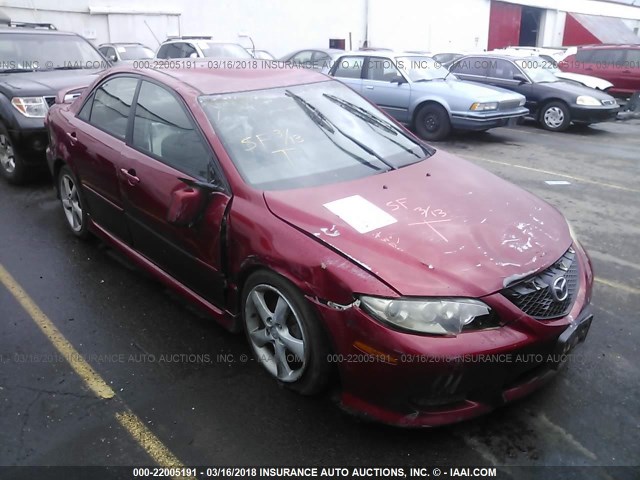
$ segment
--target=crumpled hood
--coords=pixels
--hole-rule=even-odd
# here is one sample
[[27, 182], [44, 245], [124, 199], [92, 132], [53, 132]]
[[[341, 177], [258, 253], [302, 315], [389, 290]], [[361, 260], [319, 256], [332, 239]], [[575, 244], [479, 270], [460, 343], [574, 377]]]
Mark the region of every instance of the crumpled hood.
[[411, 296], [466, 296], [479, 297], [503, 289], [504, 280], [546, 268], [559, 258], [572, 243], [567, 223], [559, 212], [541, 199], [471, 163], [444, 152], [436, 152], [432, 157], [416, 164], [394, 171], [347, 182], [304, 189], [264, 192], [265, 201], [274, 215], [315, 237], [374, 274], [401, 294]]

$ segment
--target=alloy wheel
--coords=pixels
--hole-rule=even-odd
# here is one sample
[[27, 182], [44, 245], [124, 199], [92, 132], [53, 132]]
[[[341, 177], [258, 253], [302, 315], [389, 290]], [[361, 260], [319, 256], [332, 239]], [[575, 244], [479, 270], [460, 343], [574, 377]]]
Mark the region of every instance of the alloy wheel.
[[65, 215], [70, 226], [74, 232], [81, 232], [83, 225], [82, 206], [75, 181], [70, 175], [65, 174], [61, 176], [60, 185], [60, 195]]
[[245, 316], [246, 328], [250, 343], [258, 359], [272, 375], [282, 382], [294, 382], [300, 378], [304, 372], [307, 365], [304, 328], [301, 320], [288, 299], [278, 290], [271, 285], [259, 284], [250, 291], [245, 302]]

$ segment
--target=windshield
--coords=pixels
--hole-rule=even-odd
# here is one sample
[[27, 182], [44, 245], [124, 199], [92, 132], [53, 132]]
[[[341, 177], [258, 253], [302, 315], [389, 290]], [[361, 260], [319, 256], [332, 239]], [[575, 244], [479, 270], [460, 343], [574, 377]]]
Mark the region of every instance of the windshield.
[[406, 134], [383, 114], [349, 88], [335, 80], [318, 83], [257, 91], [201, 96], [200, 103], [241, 175], [247, 183], [261, 190], [277, 190], [308, 187], [350, 180], [377, 174], [422, 160], [434, 153], [431, 149]]
[[548, 67], [553, 67], [553, 64], [547, 60], [537, 57], [526, 58], [528, 59], [515, 60], [515, 62], [531, 79], [534, 83], [557, 82], [559, 80]]
[[132, 60], [149, 59], [154, 58], [155, 54], [150, 48], [140, 45], [134, 45], [132, 46], [117, 46], [118, 54], [119, 52], [121, 60]]
[[[397, 65], [409, 78], [413, 82], [424, 80], [442, 79], [449, 73], [447, 69], [439, 63], [435, 61], [431, 58], [426, 56], [408, 56], [396, 58]], [[456, 78], [452, 73], [448, 78]]]
[[74, 35], [11, 33], [0, 33], [0, 72], [17, 71], [23, 70], [28, 71], [34, 70], [39, 71], [57, 69], [104, 68], [109, 66], [99, 53], [84, 38]]
[[231, 43], [227, 44], [204, 41], [196, 41], [202, 52], [205, 57], [221, 57], [247, 59], [253, 58], [251, 54], [248, 52], [240, 45]]

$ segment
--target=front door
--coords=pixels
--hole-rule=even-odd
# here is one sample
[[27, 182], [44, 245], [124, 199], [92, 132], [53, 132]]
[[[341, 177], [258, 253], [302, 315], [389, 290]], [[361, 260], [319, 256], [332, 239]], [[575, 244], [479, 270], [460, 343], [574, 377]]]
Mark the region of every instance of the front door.
[[362, 82], [362, 95], [374, 103], [400, 122], [409, 123], [409, 118], [408, 109], [411, 93], [411, 89], [410, 85], [391, 59], [380, 57], [368, 57], [365, 66], [365, 73]]
[[200, 215], [192, 225], [179, 225], [169, 222], [168, 215], [175, 191], [190, 189], [180, 178], [208, 183], [221, 178], [214, 155], [182, 100], [172, 92], [152, 82], [142, 81], [135, 106], [131, 138], [122, 153], [122, 168], [120, 172], [120, 181], [128, 224], [132, 235], [134, 248], [179, 281], [212, 303], [221, 306], [223, 301], [224, 275], [222, 269], [222, 248], [221, 231], [231, 196], [229, 192], [201, 192], [205, 199]]

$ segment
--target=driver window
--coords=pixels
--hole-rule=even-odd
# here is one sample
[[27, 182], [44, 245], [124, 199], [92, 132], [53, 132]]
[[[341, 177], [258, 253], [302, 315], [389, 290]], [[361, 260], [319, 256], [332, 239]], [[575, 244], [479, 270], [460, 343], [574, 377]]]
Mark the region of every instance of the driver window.
[[370, 80], [375, 80], [379, 81], [390, 82], [401, 75], [399, 71], [391, 60], [387, 58], [377, 57], [370, 57], [368, 63], [366, 78]]
[[150, 154], [169, 166], [195, 177], [210, 180], [210, 162], [211, 156], [207, 147], [180, 103], [171, 93], [159, 86], [143, 80], [139, 93], [135, 112], [132, 143], [135, 148]]
[[512, 80], [515, 74], [519, 73], [515, 66], [510, 62], [500, 59], [492, 59], [489, 63], [489, 70], [488, 75], [489, 77]]

